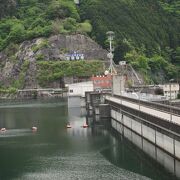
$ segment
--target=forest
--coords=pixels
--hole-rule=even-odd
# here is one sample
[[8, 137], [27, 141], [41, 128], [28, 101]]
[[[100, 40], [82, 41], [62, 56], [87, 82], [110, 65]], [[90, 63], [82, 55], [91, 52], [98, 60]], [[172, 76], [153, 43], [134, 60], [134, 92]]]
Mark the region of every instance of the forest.
[[113, 42], [114, 50], [114, 60], [118, 65], [119, 61], [125, 60], [133, 66], [138, 71], [142, 74], [148, 83], [162, 83], [167, 81], [172, 78], [179, 80], [180, 68], [180, 35], [179, 31], [180, 27], [180, 2], [177, 0], [80, 0], [80, 5], [75, 5], [74, 0], [0, 0], [0, 7], [2, 11], [0, 13], [0, 51], [8, 50], [9, 46], [15, 46], [24, 41], [33, 39], [39, 37], [48, 37], [52, 35], [61, 34], [82, 33], [88, 35], [106, 49], [108, 49], [108, 45], [106, 33], [108, 31], [112, 31], [116, 34]]
[[177, 0], [160, 0], [162, 1], [154, 0], [114, 0], [108, 1], [110, 0], [82, 0], [80, 7], [80, 15], [81, 19], [89, 19], [92, 24], [93, 30], [89, 35], [105, 48], [108, 48], [106, 32], [110, 30], [115, 32], [114, 44], [115, 50], [115, 57], [114, 59], [117, 64], [120, 61], [125, 60], [129, 63], [131, 63], [134, 68], [142, 73], [149, 82], [158, 83], [162, 83], [172, 78], [179, 79], [180, 69], [180, 36], [179, 32], [180, 26], [180, 2]]

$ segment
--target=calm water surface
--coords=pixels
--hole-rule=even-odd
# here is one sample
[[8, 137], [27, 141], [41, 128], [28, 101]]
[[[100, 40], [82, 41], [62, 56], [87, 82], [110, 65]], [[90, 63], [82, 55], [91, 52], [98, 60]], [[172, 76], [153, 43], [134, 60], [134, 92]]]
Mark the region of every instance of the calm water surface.
[[[95, 126], [85, 129], [81, 127], [86, 120], [84, 110], [79, 108], [67, 108], [67, 99], [56, 99], [58, 100], [44, 101], [36, 101], [0, 104], [0, 128], [5, 126], [8, 130], [4, 133], [0, 132], [0, 180], [8, 179], [27, 180], [44, 180], [49, 179], [54, 180], [58, 179], [63, 180], [84, 180], [88, 179], [97, 180], [101, 179], [105, 180], [118, 179], [126, 180], [133, 179], [141, 180], [152, 179], [160, 179], [164, 180], [175, 179], [175, 177], [169, 173], [162, 167], [125, 139], [119, 136], [114, 135], [111, 131], [107, 131], [103, 126]], [[33, 133], [30, 129], [33, 125], [38, 127], [38, 131]], [[70, 129], [66, 129], [66, 125], [68, 121], [71, 122], [72, 128]]]

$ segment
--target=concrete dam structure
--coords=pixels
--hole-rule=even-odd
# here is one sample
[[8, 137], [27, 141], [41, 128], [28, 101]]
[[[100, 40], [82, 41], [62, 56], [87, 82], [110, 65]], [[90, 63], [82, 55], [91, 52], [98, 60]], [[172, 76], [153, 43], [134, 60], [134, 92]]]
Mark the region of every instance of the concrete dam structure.
[[128, 139], [152, 158], [157, 161], [162, 165], [170, 172], [174, 174], [178, 177], [180, 177], [180, 109], [178, 108], [172, 107], [165, 105], [143, 101], [122, 96], [113, 96], [109, 94], [91, 93], [87, 99], [86, 105], [90, 110], [89, 114], [95, 117], [99, 115], [99, 119], [103, 119], [105, 117], [115, 131]]

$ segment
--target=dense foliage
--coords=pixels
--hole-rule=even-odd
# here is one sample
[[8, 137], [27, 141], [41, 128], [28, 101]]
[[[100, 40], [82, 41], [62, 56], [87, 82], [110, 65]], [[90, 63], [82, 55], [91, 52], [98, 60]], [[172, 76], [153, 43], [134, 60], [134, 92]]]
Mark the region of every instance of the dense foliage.
[[[179, 32], [180, 26], [180, 4], [179, 0], [80, 0], [80, 6], [76, 6], [73, 0], [0, 0], [0, 51], [5, 49], [13, 61], [18, 61], [14, 56], [14, 49], [16, 50], [20, 42], [42, 36], [46, 37], [53, 34], [65, 33], [66, 34], [77, 32], [84, 33], [89, 33], [89, 35], [105, 48], [108, 49], [108, 46], [106, 32], [111, 30], [115, 32], [115, 58], [116, 63], [121, 60], [126, 60], [136, 69], [142, 73], [147, 81], [162, 82], [171, 78], [177, 79], [180, 73], [180, 36]], [[39, 55], [36, 60], [40, 61], [43, 60], [43, 55]], [[35, 53], [39, 47], [38, 46], [33, 49]], [[6, 47], [13, 47], [11, 51]], [[21, 81], [23, 81], [23, 75], [21, 75]], [[43, 46], [47, 45], [46, 41]], [[18, 86], [18, 82], [14, 83]], [[48, 76], [47, 78], [54, 79]]]
[[[136, 69], [153, 74], [154, 70], [162, 70], [161, 76], [165, 76], [165, 79], [174, 78], [178, 75], [178, 71], [180, 68], [180, 46], [179, 42], [180, 36], [179, 32], [180, 26], [179, 5], [180, 5], [178, 0], [160, 0], [162, 1], [154, 0], [106, 0], [82, 0], [80, 7], [80, 14], [82, 19], [88, 19], [91, 21], [93, 28], [91, 35], [94, 39], [106, 48], [108, 48], [106, 32], [111, 30], [115, 32], [115, 59], [116, 63], [121, 60], [126, 60], [133, 65]], [[163, 59], [164, 64], [157, 62], [157, 59]], [[160, 64], [157, 65], [160, 69], [154, 67], [156, 62]]]
[[[73, 0], [30, 0], [32, 1], [26, 0], [17, 0], [16, 4], [16, 8], [8, 9], [9, 15], [14, 15], [5, 17], [7, 18], [2, 18], [0, 22], [0, 50], [4, 49], [10, 42], [17, 43], [21, 42], [28, 39], [32, 39], [38, 37], [43, 36], [47, 37], [51, 34], [68, 33], [75, 32], [79, 32], [83, 33], [90, 32], [92, 28], [89, 22], [85, 20], [84, 22], [80, 23], [80, 18]], [[7, 9], [9, 1], [4, 1], [1, 6], [3, 10]]]
[[0, 87], [0, 94], [13, 94], [17, 93], [17, 89], [13, 87], [6, 88]]
[[179, 17], [180, 15], [180, 1], [178, 0], [160, 0], [160, 2], [164, 10], [170, 14], [172, 14]]
[[104, 72], [103, 66], [103, 62], [102, 61], [92, 60], [90, 61], [38, 61], [37, 63], [38, 73], [37, 78], [39, 82], [40, 85], [43, 86], [49, 82], [51, 82], [59, 79], [66, 76], [66, 77], [70, 76], [83, 77], [91, 76], [92, 74], [96, 74], [97, 72], [102, 73]]

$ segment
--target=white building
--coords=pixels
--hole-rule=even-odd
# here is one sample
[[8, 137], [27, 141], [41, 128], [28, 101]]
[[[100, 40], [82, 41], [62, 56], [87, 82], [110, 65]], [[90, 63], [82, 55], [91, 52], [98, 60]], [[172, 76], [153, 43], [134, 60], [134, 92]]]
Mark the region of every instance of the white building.
[[87, 81], [89, 82], [83, 82], [71, 84], [66, 85], [68, 86], [68, 96], [76, 96], [85, 97], [85, 92], [93, 91], [93, 82], [91, 81]]
[[176, 99], [180, 89], [179, 88], [179, 84], [177, 83], [170, 83], [162, 85], [163, 89], [164, 95], [165, 96], [169, 99]]
[[113, 82], [112, 85], [113, 83], [112, 87], [113, 93], [115, 95], [122, 95], [122, 94], [125, 90], [125, 77], [124, 76], [114, 75], [113, 76]]

